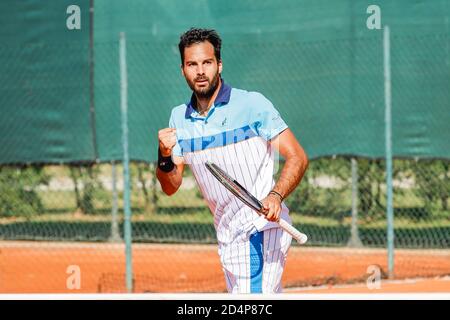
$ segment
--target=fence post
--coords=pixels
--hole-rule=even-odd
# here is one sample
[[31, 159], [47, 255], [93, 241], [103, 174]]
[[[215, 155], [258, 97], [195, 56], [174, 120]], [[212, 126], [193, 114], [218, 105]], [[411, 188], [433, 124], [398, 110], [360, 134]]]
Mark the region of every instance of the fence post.
[[386, 159], [386, 175], [387, 197], [387, 227], [388, 261], [388, 275], [390, 279], [394, 278], [394, 228], [393, 205], [392, 161], [392, 132], [391, 109], [391, 80], [390, 57], [390, 34], [389, 27], [385, 25], [383, 34], [384, 64], [384, 78], [385, 100], [385, 137]]
[[124, 233], [125, 243], [126, 265], [126, 288], [130, 294], [133, 290], [132, 251], [131, 244], [132, 239], [131, 230], [131, 216], [130, 193], [129, 159], [128, 148], [127, 98], [127, 79], [126, 56], [126, 40], [124, 32], [120, 32], [119, 39], [120, 74], [121, 92], [120, 96], [121, 100], [122, 135], [123, 151], [123, 155], [124, 201]]

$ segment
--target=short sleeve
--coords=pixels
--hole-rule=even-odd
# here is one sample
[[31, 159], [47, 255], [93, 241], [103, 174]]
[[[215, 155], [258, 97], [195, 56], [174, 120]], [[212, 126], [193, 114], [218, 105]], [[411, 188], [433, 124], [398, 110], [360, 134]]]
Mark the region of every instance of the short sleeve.
[[275, 108], [271, 102], [260, 93], [254, 93], [253, 101], [252, 102], [254, 122], [254, 128], [259, 136], [260, 136], [266, 140], [271, 140], [283, 131], [288, 128], [287, 124], [285, 122], [282, 118], [280, 114]]
[[[181, 147], [180, 146], [177, 137], [177, 141], [176, 144], [173, 149], [172, 152], [173, 155], [181, 157], [182, 155]], [[173, 112], [172, 113], [169, 120], [169, 127], [171, 128], [173, 128], [180, 129], [176, 127], [174, 119]]]

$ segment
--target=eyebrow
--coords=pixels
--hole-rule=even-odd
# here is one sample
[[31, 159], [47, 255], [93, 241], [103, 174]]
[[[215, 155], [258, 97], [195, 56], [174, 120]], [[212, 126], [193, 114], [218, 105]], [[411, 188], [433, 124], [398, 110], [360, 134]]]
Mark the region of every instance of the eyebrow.
[[[214, 61], [214, 58], [208, 58], [206, 59], [205, 59], [201, 62], [207, 62]], [[186, 64], [189, 63], [197, 63], [197, 61], [190, 60], [186, 60], [185, 62]]]

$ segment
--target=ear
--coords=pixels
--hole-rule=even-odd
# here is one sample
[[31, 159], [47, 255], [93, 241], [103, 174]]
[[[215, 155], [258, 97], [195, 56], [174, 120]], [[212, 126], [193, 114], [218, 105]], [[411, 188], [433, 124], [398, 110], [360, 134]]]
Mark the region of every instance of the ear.
[[221, 59], [218, 63], [218, 69], [220, 75], [222, 72], [223, 64], [222, 66], [222, 61]]
[[180, 64], [180, 67], [182, 76], [186, 77], [185, 76], [184, 69], [183, 68], [183, 64]]

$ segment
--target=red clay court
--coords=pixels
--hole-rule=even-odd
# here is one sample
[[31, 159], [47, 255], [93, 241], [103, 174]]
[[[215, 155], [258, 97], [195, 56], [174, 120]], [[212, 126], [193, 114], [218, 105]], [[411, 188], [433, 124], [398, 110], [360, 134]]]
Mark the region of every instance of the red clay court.
[[[395, 281], [386, 280], [387, 260], [386, 250], [378, 249], [292, 247], [289, 253], [283, 281], [286, 293], [331, 293], [434, 292], [450, 292], [450, 281], [446, 276], [450, 275], [450, 250], [395, 250]], [[113, 293], [126, 292], [125, 283], [125, 247], [121, 244], [87, 243], [15, 242], [2, 241], [0, 245], [0, 293]], [[133, 244], [134, 293], [148, 293], [209, 292], [214, 293], [225, 292], [225, 285], [217, 251], [216, 245], [183, 245]], [[381, 268], [382, 281], [380, 289], [368, 289], [365, 284], [369, 275], [366, 268], [374, 264]], [[69, 276], [67, 270], [73, 264], [80, 268], [81, 288], [74, 290], [68, 289], [66, 283]]]

